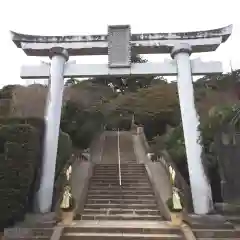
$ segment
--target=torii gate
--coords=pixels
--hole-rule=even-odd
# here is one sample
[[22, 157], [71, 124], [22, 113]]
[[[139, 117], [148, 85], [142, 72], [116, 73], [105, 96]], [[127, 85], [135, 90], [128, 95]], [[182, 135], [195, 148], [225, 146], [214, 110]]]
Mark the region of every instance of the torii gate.
[[[134, 75], [138, 76], [145, 75], [163, 75], [167, 76], [178, 75], [178, 87], [179, 97], [186, 150], [194, 210], [195, 214], [206, 214], [211, 210], [212, 200], [211, 192], [209, 184], [203, 168], [201, 156], [202, 148], [199, 142], [200, 134], [198, 130], [199, 121], [194, 102], [194, 93], [192, 81], [192, 75], [196, 75], [215, 74], [222, 73], [222, 66], [221, 62], [202, 62], [199, 60], [190, 60], [190, 53], [215, 51], [220, 44], [226, 41], [232, 32], [232, 25], [223, 28], [205, 31], [174, 33], [161, 33], [131, 34], [130, 25], [121, 25], [119, 26], [108, 26], [108, 35], [68, 36], [39, 36], [27, 35], [11, 32], [13, 42], [29, 56], [47, 56], [51, 58], [51, 67], [45, 64], [37, 66], [23, 66], [21, 70], [21, 76], [23, 79], [32, 78], [45, 79], [50, 77], [51, 81], [50, 92], [50, 99], [46, 115], [46, 130], [44, 146], [44, 151], [43, 168], [38, 199], [39, 208], [42, 213], [50, 211], [52, 200], [55, 169], [61, 112], [64, 83], [64, 78], [77, 77], [118, 76]], [[131, 51], [136, 54], [151, 54], [170, 53], [173, 60], [161, 63], [131, 63]], [[81, 55], [108, 55], [108, 64], [79, 64], [67, 63], [69, 56], [78, 56]]]

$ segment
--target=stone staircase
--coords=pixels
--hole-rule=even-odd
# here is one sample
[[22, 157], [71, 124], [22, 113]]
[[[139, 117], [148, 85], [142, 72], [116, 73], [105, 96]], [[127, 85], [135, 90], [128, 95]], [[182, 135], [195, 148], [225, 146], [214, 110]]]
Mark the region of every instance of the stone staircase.
[[183, 239], [183, 235], [179, 228], [174, 228], [166, 222], [164, 222], [156, 204], [155, 197], [148, 179], [144, 164], [133, 164], [131, 160], [131, 163], [125, 163], [121, 165], [122, 181], [122, 186], [119, 185], [119, 173], [117, 164], [96, 164], [90, 184], [86, 203], [82, 212], [77, 215], [73, 226], [65, 227], [62, 238], [65, 240], [76, 239], [119, 239]]
[[120, 132], [119, 139], [121, 165], [121, 187], [119, 181], [118, 150], [118, 136], [117, 132], [106, 133], [101, 162], [95, 165], [92, 177], [89, 185], [87, 197], [83, 210], [77, 214], [73, 225], [65, 227], [61, 239], [64, 240], [78, 239], [95, 240], [112, 239], [116, 240], [121, 239], [130, 240], [141, 239], [184, 239], [181, 230], [173, 227], [163, 220], [158, 208], [152, 188], [150, 184], [144, 164], [138, 164], [136, 158], [133, 147], [132, 136], [130, 132]]
[[94, 171], [93, 176], [91, 180], [87, 199], [83, 213], [77, 219], [88, 220], [162, 220], [162, 219], [158, 210], [154, 195], [146, 174], [144, 165], [136, 164], [121, 164], [122, 182], [122, 186], [119, 185], [118, 165], [96, 165]]

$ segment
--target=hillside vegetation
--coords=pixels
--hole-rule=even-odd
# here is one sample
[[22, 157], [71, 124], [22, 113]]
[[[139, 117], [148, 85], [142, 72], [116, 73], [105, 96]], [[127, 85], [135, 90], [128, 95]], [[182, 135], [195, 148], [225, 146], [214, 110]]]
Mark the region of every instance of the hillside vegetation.
[[[162, 77], [148, 77], [144, 78], [132, 77], [128, 78], [96, 78], [83, 81], [76, 79], [69, 79], [66, 83], [62, 111], [61, 130], [69, 135], [75, 148], [83, 149], [88, 148], [95, 134], [104, 129], [113, 130], [119, 128], [129, 130], [133, 119], [137, 125], [143, 125], [148, 140], [153, 150], [158, 154], [164, 149], [168, 151], [186, 180], [188, 181], [188, 176], [180, 112], [176, 82], [169, 83]], [[228, 124], [235, 115], [238, 109], [240, 92], [238, 84], [240, 69], [230, 73], [209, 77], [205, 76], [194, 83], [196, 107], [200, 117], [201, 124], [199, 128], [202, 132], [203, 137], [202, 141], [205, 153], [204, 163], [208, 169], [217, 168], [216, 161], [216, 155], [212, 147], [214, 137], [224, 124]], [[23, 207], [15, 211], [17, 213], [22, 210], [28, 201], [20, 197], [28, 192], [34, 181], [34, 166], [40, 166], [40, 157], [35, 155], [40, 151], [38, 142], [40, 142], [45, 129], [40, 130], [38, 138], [35, 134], [37, 127], [27, 122], [27, 126], [17, 125], [6, 126], [6, 121], [0, 131], [0, 142], [4, 135], [3, 155], [0, 161], [0, 173], [8, 169], [8, 174], [13, 175], [11, 171], [20, 172], [23, 166], [27, 166], [22, 173], [29, 171], [29, 180], [21, 179], [22, 174], [15, 178], [16, 182], [4, 181], [1, 187], [5, 193], [5, 198], [9, 198], [10, 194], [6, 189], [10, 189], [17, 194], [14, 188], [19, 181], [23, 182], [23, 191], [18, 197], [12, 193], [12, 198], [18, 199]], [[23, 124], [24, 119], [33, 118], [43, 119], [48, 87], [36, 84], [26, 87], [14, 85], [4, 87], [0, 92], [0, 118], [5, 119], [17, 118], [22, 120], [17, 124]], [[8, 150], [18, 148], [23, 151], [15, 144], [15, 140], [8, 141], [12, 134], [20, 129], [26, 131], [29, 135], [23, 134], [22, 140], [16, 144], [27, 144], [27, 139], [34, 139], [28, 147], [30, 152], [27, 156], [15, 159], [15, 156], [9, 155]], [[59, 161], [62, 167], [72, 152], [68, 148]], [[133, 61], [140, 62], [146, 61], [137, 56]], [[16, 165], [16, 170], [10, 170], [9, 165]], [[238, 132], [238, 117], [234, 123]], [[17, 165], [19, 160], [26, 162], [21, 166]], [[1, 224], [11, 219], [11, 215], [0, 223]], [[57, 167], [57, 172], [61, 171], [61, 167]], [[12, 202], [13, 210], [16, 202]], [[38, 147], [32, 146], [35, 142]]]

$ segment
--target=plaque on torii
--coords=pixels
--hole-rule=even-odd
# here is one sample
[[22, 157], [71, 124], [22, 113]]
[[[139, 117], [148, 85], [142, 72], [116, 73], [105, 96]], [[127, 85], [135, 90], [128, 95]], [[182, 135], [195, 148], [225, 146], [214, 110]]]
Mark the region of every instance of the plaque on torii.
[[[222, 28], [212, 30], [191, 32], [175, 33], [161, 33], [131, 34], [130, 26], [126, 25], [120, 26], [108, 26], [108, 35], [68, 36], [41, 36], [27, 35], [11, 32], [13, 42], [29, 56], [47, 56], [51, 58], [51, 66], [44, 64], [36, 66], [23, 66], [21, 70], [21, 77], [25, 79], [30, 78], [42, 79], [47, 78], [51, 78], [51, 85], [49, 91], [49, 101], [46, 113], [46, 127], [44, 143], [43, 166], [40, 186], [38, 197], [39, 210], [43, 213], [51, 210], [54, 179], [58, 142], [59, 131], [64, 83], [64, 78], [86, 77], [123, 76], [134, 76], [149, 75], [156, 76], [163, 75], [168, 76], [177, 75], [177, 82], [186, 152], [194, 211], [197, 214], [206, 214], [211, 211], [212, 202], [211, 191], [204, 169], [202, 162], [202, 147], [199, 141], [200, 136], [199, 129], [199, 121], [195, 105], [193, 84], [192, 83], [192, 75], [201, 75], [222, 73], [222, 66], [221, 62], [214, 61], [210, 62], [202, 62], [200, 59], [190, 60], [191, 53], [208, 52], [215, 51], [221, 43], [223, 43], [228, 39], [232, 32], [232, 25]], [[170, 54], [173, 59], [160, 63], [131, 63], [131, 54]], [[76, 64], [68, 62], [69, 56], [79, 56], [82, 55], [108, 55], [108, 64]]]

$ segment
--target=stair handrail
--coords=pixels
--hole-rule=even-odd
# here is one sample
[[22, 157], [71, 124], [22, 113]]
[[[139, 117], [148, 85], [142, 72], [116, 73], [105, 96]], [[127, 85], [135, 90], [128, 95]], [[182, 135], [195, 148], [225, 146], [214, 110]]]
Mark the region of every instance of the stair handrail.
[[121, 164], [120, 149], [120, 136], [119, 127], [118, 129], [118, 142], [117, 140], [118, 144], [118, 161], [119, 175], [119, 185], [121, 186], [122, 185], [121, 176]]

